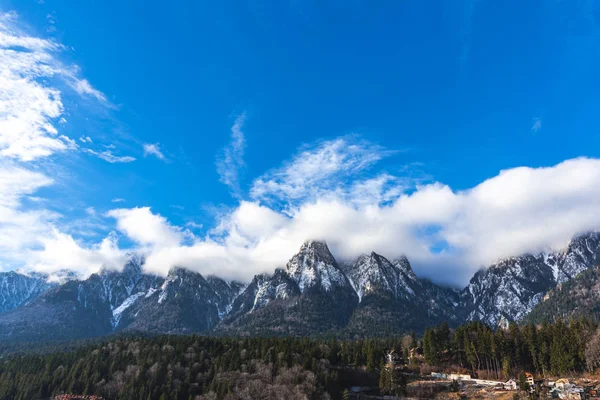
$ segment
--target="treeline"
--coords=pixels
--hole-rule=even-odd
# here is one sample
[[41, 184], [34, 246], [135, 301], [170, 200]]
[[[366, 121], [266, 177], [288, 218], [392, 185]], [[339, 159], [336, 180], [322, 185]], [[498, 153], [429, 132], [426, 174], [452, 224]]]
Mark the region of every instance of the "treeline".
[[58, 352], [50, 354], [14, 356], [0, 361], [0, 399], [44, 399], [63, 393], [100, 395], [108, 399], [147, 399], [152, 400], [175, 399], [181, 400], [250, 399], [342, 399], [344, 389], [361, 380], [365, 380], [365, 384], [377, 386], [378, 372], [385, 353], [392, 348], [402, 352], [401, 339], [341, 341], [298, 338], [248, 338], [242, 339], [187, 336], [163, 336], [152, 338], [123, 338], [93, 345], [69, 352]]
[[568, 322], [558, 321], [553, 324], [546, 323], [540, 326], [530, 324], [522, 326], [513, 323], [506, 329], [493, 330], [485, 324], [474, 322], [463, 325], [452, 331], [444, 324], [432, 329], [426, 329], [422, 343], [423, 355], [426, 362], [434, 366], [458, 366], [466, 368], [475, 374], [484, 372], [487, 377], [506, 379], [523, 371], [533, 372], [540, 376], [558, 376], [571, 373], [583, 372], [589, 367], [593, 367], [586, 358], [592, 355], [591, 348], [597, 327], [595, 323], [582, 318]]
[[[347, 340], [296, 338], [233, 338], [190, 336], [122, 337], [86, 345], [74, 350], [42, 354], [14, 355], [0, 359], [0, 399], [47, 399], [62, 393], [99, 395], [107, 399], [177, 400], [292, 399], [341, 399], [349, 386], [380, 387], [381, 393], [400, 394], [406, 389], [407, 373], [431, 368], [465, 370], [484, 378], [505, 378], [518, 376], [523, 371], [535, 372], [539, 376], [572, 374], [600, 367], [600, 334], [593, 322], [580, 319], [565, 323], [520, 326], [513, 324], [506, 330], [493, 330], [484, 324], [475, 322], [451, 329], [445, 324], [427, 330], [421, 339], [413, 334], [383, 339]], [[395, 368], [386, 365], [386, 354], [390, 354]]]

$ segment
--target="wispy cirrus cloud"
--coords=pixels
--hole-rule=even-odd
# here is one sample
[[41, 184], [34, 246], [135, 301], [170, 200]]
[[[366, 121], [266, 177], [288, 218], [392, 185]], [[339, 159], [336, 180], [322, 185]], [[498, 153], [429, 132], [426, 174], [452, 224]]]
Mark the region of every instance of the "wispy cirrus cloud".
[[390, 199], [393, 192], [389, 190], [391, 184], [400, 183], [396, 177], [384, 173], [378, 176], [360, 176], [365, 172], [369, 170], [375, 163], [395, 153], [380, 146], [352, 136], [347, 136], [330, 140], [322, 141], [312, 145], [305, 146], [282, 167], [272, 170], [261, 176], [254, 181], [250, 190], [250, 198], [270, 204], [280, 203], [294, 205], [326, 196], [332, 196], [350, 198], [356, 198], [360, 202], [365, 202], [364, 195], [376, 195], [381, 202], [386, 198]]
[[230, 142], [217, 157], [216, 163], [217, 169], [221, 182], [228, 186], [235, 197], [241, 197], [240, 180], [240, 172], [245, 166], [243, 158], [246, 143], [244, 134], [242, 130], [246, 117], [246, 113], [242, 113], [236, 118], [231, 130]]
[[136, 160], [136, 158], [131, 156], [118, 156], [113, 153], [111, 149], [104, 150], [99, 152], [88, 148], [87, 147], [84, 151], [101, 159], [110, 163], [128, 163], [132, 162]]
[[150, 156], [154, 156], [160, 160], [163, 161], [167, 161], [167, 159], [164, 154], [161, 150], [161, 147], [159, 143], [153, 143], [155, 144], [148, 143], [144, 143], [143, 146], [144, 157]]
[[534, 118], [533, 119], [533, 123], [531, 129], [532, 132], [537, 133], [542, 129], [542, 119], [538, 117]]
[[65, 50], [65, 46], [50, 39], [45, 39], [29, 35], [18, 27], [18, 14], [11, 12], [0, 14], [0, 101], [0, 156], [26, 162], [46, 157], [58, 153], [79, 148], [74, 140], [60, 133], [59, 125], [64, 118], [63, 92], [68, 86], [80, 95], [89, 95], [107, 105], [106, 97], [86, 80], [80, 77], [78, 67], [67, 67], [58, 59], [58, 54]]
[[73, 79], [70, 83], [72, 88], [80, 95], [87, 95], [91, 96], [102, 103], [109, 104], [109, 103], [104, 93], [94, 88], [87, 79]]

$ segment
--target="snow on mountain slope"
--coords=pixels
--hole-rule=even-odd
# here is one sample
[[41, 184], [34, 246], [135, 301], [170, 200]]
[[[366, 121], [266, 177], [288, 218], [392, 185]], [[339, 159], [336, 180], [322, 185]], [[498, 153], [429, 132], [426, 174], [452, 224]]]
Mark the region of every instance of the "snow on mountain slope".
[[0, 340], [11, 339], [45, 340], [56, 337], [77, 338], [96, 336], [121, 331], [135, 331], [153, 333], [190, 333], [211, 330], [246, 335], [254, 334], [301, 335], [329, 332], [342, 332], [350, 336], [381, 334], [379, 327], [385, 325], [391, 335], [409, 328], [417, 331], [443, 321], [453, 324], [471, 320], [480, 320], [494, 326], [520, 320], [532, 310], [549, 290], [574, 278], [600, 263], [600, 234], [594, 232], [575, 237], [562, 251], [506, 258], [475, 274], [465, 289], [461, 291], [441, 286], [415, 275], [406, 256], [389, 261], [376, 253], [364, 255], [349, 263], [339, 265], [324, 242], [307, 241], [287, 264], [270, 275], [259, 274], [247, 285], [210, 276], [205, 278], [196, 272], [174, 267], [166, 278], [145, 274], [143, 270], [143, 257], [132, 255], [121, 271], [104, 269], [84, 280], [71, 280], [75, 276], [67, 270], [51, 275], [18, 272], [0, 273]]
[[553, 269], [545, 263], [545, 257], [541, 256], [524, 255], [503, 260], [475, 274], [461, 295], [461, 305], [464, 310], [466, 320], [480, 320], [492, 326], [497, 326], [500, 320], [515, 321], [520, 319], [533, 308], [544, 294], [555, 285]]
[[400, 297], [409, 298], [415, 295], [414, 287], [417, 283], [417, 279], [409, 265], [407, 259], [403, 258], [390, 262], [384, 257], [374, 252], [369, 255], [365, 254], [360, 256], [352, 262], [342, 264], [342, 269], [346, 274], [358, 296], [360, 302], [364, 295], [375, 292], [387, 292], [396, 298]]
[[376, 291], [388, 292], [395, 297], [397, 296], [398, 276], [397, 272], [392, 264], [387, 260], [373, 252], [370, 255], [364, 254], [358, 257], [354, 262], [342, 264], [342, 268], [346, 274], [358, 296], [360, 302], [364, 295]]
[[119, 330], [172, 334], [185, 334], [205, 331], [214, 327], [221, 318], [219, 307], [228, 307], [222, 300], [223, 296], [219, 296], [211, 284], [201, 274], [182, 268], [172, 268], [160, 286], [151, 289], [137, 296], [130, 306], [125, 309], [120, 319]]
[[33, 272], [29, 273], [21, 271], [0, 272], [0, 314], [18, 307], [29, 303], [46, 291], [51, 288], [76, 278], [75, 272], [65, 270], [61, 270], [51, 276], [45, 274]]
[[112, 310], [112, 323], [113, 329], [117, 327], [120, 321], [123, 312], [133, 305], [137, 300], [146, 295], [146, 292], [139, 292], [130, 296], [126, 299], [116, 308]]
[[476, 273], [461, 294], [461, 308], [464, 313], [462, 317], [467, 320], [481, 320], [492, 326], [503, 323], [521, 320], [526, 315], [537, 305], [544, 295], [558, 283], [563, 283], [573, 278], [582, 272], [600, 263], [600, 235], [597, 231], [575, 236], [563, 251], [511, 257], [500, 261], [487, 268]]
[[589, 268], [600, 264], [600, 233], [596, 232], [593, 232], [575, 237], [569, 244], [566, 250], [557, 254], [557, 258], [563, 263], [559, 263], [559, 272], [557, 278], [557, 283], [562, 283], [573, 278], [583, 271]]
[[296, 281], [301, 292], [311, 288], [317, 288], [326, 291], [330, 291], [334, 287], [351, 287], [350, 282], [340, 268], [324, 242], [314, 241], [307, 241], [302, 246], [297, 254], [293, 256], [286, 266], [287, 273], [292, 279]]

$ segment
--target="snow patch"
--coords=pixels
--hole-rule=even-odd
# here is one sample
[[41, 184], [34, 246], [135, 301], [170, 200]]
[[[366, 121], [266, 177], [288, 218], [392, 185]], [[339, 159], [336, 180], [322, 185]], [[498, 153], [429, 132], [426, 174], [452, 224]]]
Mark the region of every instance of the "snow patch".
[[120, 321], [123, 312], [132, 305], [140, 298], [146, 294], [143, 292], [139, 292], [132, 295], [123, 301], [123, 303], [113, 310], [112, 324], [114, 330], [117, 327]]

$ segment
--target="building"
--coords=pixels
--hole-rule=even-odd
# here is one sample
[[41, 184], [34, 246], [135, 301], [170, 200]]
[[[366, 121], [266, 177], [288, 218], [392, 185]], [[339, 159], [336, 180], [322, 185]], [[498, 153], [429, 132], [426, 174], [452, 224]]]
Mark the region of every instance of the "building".
[[525, 374], [527, 382], [530, 386], [534, 386], [535, 384], [534, 378], [532, 374], [527, 372], [525, 372]]
[[518, 384], [516, 380], [514, 379], [510, 379], [503, 384], [505, 390], [517, 390], [518, 388]]
[[562, 378], [555, 381], [554, 386], [561, 389], [567, 387], [571, 385], [571, 383], [568, 379], [564, 378]]
[[449, 379], [454, 380], [472, 380], [472, 378], [470, 375], [462, 374], [458, 374], [454, 373], [449, 375]]

